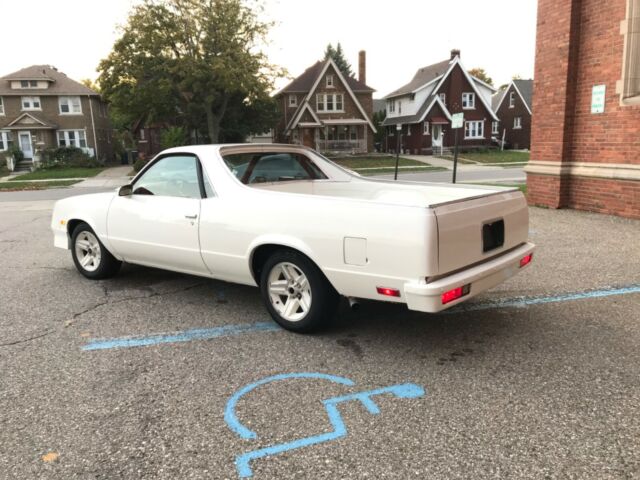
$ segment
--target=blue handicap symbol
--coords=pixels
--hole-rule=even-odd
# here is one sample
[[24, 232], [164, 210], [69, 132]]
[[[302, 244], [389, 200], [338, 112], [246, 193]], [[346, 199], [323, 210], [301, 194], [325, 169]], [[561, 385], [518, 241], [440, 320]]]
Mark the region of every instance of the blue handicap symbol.
[[[257, 459], [312, 445], [330, 441], [346, 436], [348, 432], [346, 426], [338, 409], [339, 404], [354, 400], [359, 401], [372, 414], [379, 414], [380, 410], [377, 404], [373, 401], [372, 397], [381, 394], [390, 393], [399, 398], [417, 398], [425, 395], [425, 390], [420, 386], [410, 383], [406, 383], [325, 399], [322, 403], [328, 415], [333, 431], [303, 438], [289, 442], [274, 445], [240, 454], [236, 458], [236, 468], [241, 479], [253, 476], [250, 462]], [[239, 390], [228, 400], [225, 411], [225, 420], [230, 429], [244, 439], [258, 439], [257, 434], [242, 424], [238, 419], [235, 412], [238, 401], [246, 394], [260, 386], [277, 381], [302, 378], [307, 379], [320, 379], [347, 386], [354, 386], [355, 382], [347, 378], [326, 374], [318, 373], [302, 372], [270, 376], [248, 385]]]

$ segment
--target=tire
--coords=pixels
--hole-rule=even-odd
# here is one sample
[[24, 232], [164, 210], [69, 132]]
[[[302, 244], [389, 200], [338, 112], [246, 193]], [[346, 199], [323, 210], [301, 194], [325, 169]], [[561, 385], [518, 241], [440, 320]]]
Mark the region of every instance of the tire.
[[108, 278], [114, 275], [119, 271], [121, 264], [104, 246], [90, 226], [86, 223], [82, 222], [76, 226], [72, 233], [71, 246], [72, 257], [75, 265], [79, 272], [87, 278], [96, 280]]
[[272, 317], [279, 325], [288, 330], [300, 333], [308, 333], [328, 325], [335, 315], [340, 298], [338, 294], [317, 266], [305, 256], [295, 251], [282, 249], [275, 252], [267, 260], [263, 266], [260, 277], [260, 287], [263, 300], [267, 309]]

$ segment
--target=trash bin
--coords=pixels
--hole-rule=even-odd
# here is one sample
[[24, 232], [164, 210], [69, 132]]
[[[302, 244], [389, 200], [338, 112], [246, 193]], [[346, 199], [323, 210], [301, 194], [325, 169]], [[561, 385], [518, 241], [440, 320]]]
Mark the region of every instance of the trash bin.
[[128, 153], [126, 151], [121, 154], [121, 164], [124, 165], [128, 165], [129, 163], [128, 157]]

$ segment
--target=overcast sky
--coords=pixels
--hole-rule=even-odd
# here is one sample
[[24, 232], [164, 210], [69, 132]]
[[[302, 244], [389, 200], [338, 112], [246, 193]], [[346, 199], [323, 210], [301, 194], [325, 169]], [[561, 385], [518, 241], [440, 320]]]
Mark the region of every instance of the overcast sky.
[[[266, 0], [266, 13], [276, 24], [271, 33], [267, 52], [272, 63], [285, 67], [295, 77], [321, 57], [327, 42], [341, 42], [348, 59], [356, 71], [358, 50], [367, 50], [367, 83], [378, 91], [373, 96], [379, 98], [409, 81], [418, 68], [448, 58], [451, 48], [460, 48], [462, 61], [465, 68], [482, 67], [493, 77], [495, 86], [508, 82], [515, 73], [526, 79], [533, 76], [536, 16], [536, 0], [450, 0], [446, 1], [416, 0], [375, 1], [369, 0], [324, 0], [318, 3], [307, 0]], [[0, 76], [33, 64], [51, 64], [74, 79], [95, 78], [97, 65], [108, 54], [117, 35], [117, 25], [126, 23], [127, 14], [135, 0], [31, 0], [27, 2], [3, 2], [2, 17], [6, 20], [2, 27], [2, 38], [16, 40], [12, 48], [4, 48], [0, 68]], [[285, 86], [288, 80], [282, 78], [277, 87]]]

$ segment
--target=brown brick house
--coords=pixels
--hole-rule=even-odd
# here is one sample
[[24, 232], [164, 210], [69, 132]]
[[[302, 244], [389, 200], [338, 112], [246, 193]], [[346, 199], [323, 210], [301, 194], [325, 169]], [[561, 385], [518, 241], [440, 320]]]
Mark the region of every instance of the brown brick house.
[[111, 159], [113, 155], [111, 128], [107, 106], [101, 99], [99, 94], [87, 87], [69, 78], [54, 67], [43, 65], [34, 65], [0, 78], [0, 152], [5, 152], [14, 146], [22, 150], [27, 162], [39, 151], [60, 146], [76, 146], [103, 162]]
[[400, 125], [400, 151], [416, 154], [429, 154], [443, 147], [453, 147], [454, 137], [450, 127], [452, 113], [464, 112], [464, 126], [459, 133], [459, 145], [464, 148], [485, 147], [491, 145], [491, 122], [498, 120], [491, 106], [491, 98], [496, 89], [469, 74], [461, 63], [459, 50], [452, 50], [449, 59], [419, 69], [410, 82], [384, 97], [387, 102], [386, 117], [383, 123], [386, 133], [383, 148], [389, 152], [395, 152], [398, 144], [397, 129]]
[[275, 141], [283, 143], [302, 144], [323, 152], [340, 152], [359, 153], [372, 151], [375, 129], [372, 119], [373, 102], [372, 97], [374, 90], [366, 84], [366, 54], [362, 50], [359, 55], [359, 79], [343, 75], [331, 59], [315, 63], [283, 89], [275, 97], [282, 115], [274, 131]]
[[516, 79], [495, 94], [492, 99], [493, 108], [500, 121], [492, 123], [492, 135], [500, 141], [504, 138], [506, 148], [529, 149], [531, 132], [531, 104], [533, 80], [526, 80]]
[[[556, 208], [567, 207], [640, 218], [640, 0], [612, 0], [605, 2], [594, 0], [539, 0], [534, 83], [531, 161], [526, 168], [529, 203]], [[603, 97], [597, 94], [604, 91]]]

